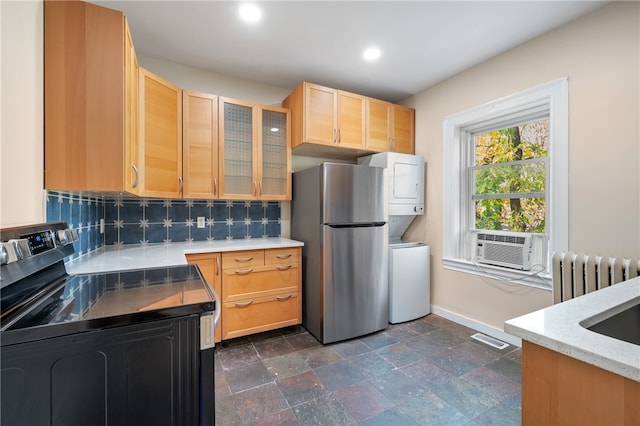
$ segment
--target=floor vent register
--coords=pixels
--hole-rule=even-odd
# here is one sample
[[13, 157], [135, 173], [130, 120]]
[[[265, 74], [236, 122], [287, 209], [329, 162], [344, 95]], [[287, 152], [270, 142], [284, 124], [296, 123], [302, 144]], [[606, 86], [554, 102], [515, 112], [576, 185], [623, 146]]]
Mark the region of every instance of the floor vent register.
[[474, 339], [488, 345], [492, 347], [500, 350], [504, 349], [509, 346], [509, 344], [489, 336], [479, 333], [470, 336]]

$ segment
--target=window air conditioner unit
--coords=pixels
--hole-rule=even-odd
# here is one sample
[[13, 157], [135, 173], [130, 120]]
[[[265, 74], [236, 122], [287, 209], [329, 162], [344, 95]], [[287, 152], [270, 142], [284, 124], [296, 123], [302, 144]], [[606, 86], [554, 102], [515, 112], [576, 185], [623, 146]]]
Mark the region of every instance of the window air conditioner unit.
[[474, 245], [475, 249], [475, 261], [480, 263], [512, 268], [527, 271], [532, 269], [532, 234], [498, 231], [477, 231], [475, 237]]

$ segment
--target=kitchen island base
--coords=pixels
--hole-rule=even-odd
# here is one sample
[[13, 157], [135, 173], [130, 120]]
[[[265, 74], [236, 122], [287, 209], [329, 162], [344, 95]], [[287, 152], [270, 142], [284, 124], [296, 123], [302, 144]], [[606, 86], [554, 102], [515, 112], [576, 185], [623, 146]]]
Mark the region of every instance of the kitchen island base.
[[640, 383], [530, 342], [523, 340], [522, 351], [522, 425], [560, 424], [585, 425], [640, 425]]

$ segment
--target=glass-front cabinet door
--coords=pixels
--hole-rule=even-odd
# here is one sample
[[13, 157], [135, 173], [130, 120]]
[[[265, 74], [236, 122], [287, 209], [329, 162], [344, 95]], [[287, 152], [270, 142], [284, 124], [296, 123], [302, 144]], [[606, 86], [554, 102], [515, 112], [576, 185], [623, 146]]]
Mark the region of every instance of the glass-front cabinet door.
[[220, 199], [239, 200], [259, 199], [264, 200], [291, 200], [291, 166], [290, 111], [285, 108], [263, 105], [221, 97], [219, 101], [219, 151]]
[[256, 197], [258, 191], [256, 153], [256, 145], [257, 135], [255, 123], [254, 104], [247, 102], [234, 100], [226, 98], [220, 98], [219, 119], [220, 144], [219, 149], [220, 199], [252, 199]]
[[288, 109], [273, 107], [261, 106], [261, 110], [260, 178], [258, 187], [259, 193], [259, 198], [267, 200], [286, 200], [291, 198], [291, 169], [290, 128], [290, 113]]

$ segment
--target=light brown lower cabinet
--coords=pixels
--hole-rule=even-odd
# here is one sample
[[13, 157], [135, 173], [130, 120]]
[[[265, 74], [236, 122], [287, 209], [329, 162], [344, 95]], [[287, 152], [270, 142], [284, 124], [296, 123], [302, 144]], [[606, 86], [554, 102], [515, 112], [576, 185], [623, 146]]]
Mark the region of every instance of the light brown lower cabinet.
[[302, 279], [300, 247], [237, 251], [232, 252], [195, 254], [187, 255], [188, 263], [197, 263], [206, 281], [214, 287], [221, 300], [221, 317], [216, 333], [216, 342], [242, 336], [298, 324], [302, 323], [302, 308], [301, 287]]
[[[197, 264], [205, 281], [215, 290], [219, 297], [221, 297], [221, 253], [203, 253], [199, 254], [186, 254], [187, 264]], [[220, 322], [214, 333], [215, 342], [221, 342], [222, 331], [221, 331]], [[221, 309], [217, 305], [215, 309]]]
[[235, 252], [226, 252], [222, 254], [222, 340], [224, 340], [302, 323], [301, 284], [302, 280], [301, 265], [301, 247], [284, 248]]
[[640, 425], [640, 382], [635, 381], [527, 341], [523, 341], [522, 352], [522, 425]]

